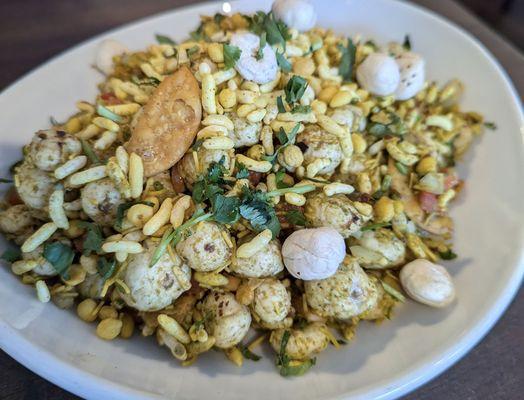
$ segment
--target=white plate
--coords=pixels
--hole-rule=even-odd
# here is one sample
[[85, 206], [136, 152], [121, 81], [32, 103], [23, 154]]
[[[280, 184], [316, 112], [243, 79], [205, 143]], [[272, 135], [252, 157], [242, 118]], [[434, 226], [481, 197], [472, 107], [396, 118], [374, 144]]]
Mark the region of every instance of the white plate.
[[[264, 361], [253, 363], [248, 361], [242, 369], [235, 368], [218, 353], [212, 352], [190, 368], [180, 368], [165, 349], [157, 347], [153, 340], [140, 339], [105, 342], [96, 338], [93, 325], [85, 324], [69, 312], [38, 303], [31, 288], [20, 284], [7, 268], [0, 269], [0, 347], [24, 365], [51, 381], [81, 396], [94, 399], [126, 399], [161, 398], [194, 399], [210, 397], [217, 399], [243, 399], [393, 398], [417, 387], [449, 367], [481, 339], [503, 312], [520, 285], [524, 269], [523, 252], [524, 193], [522, 179], [524, 155], [520, 130], [523, 118], [520, 102], [504, 71], [480, 44], [463, 31], [428, 12], [408, 4], [384, 0], [315, 1], [319, 25], [352, 35], [359, 32], [380, 42], [400, 40], [409, 32], [415, 50], [423, 54], [427, 61], [429, 77], [443, 82], [458, 76], [467, 84], [462, 107], [480, 112], [498, 124], [498, 131], [485, 133], [460, 167], [461, 176], [467, 179], [465, 190], [453, 211], [456, 222], [456, 251], [461, 257], [449, 266], [458, 290], [458, 302], [447, 310], [435, 310], [411, 303], [397, 309], [395, 318], [379, 326], [363, 323], [354, 342], [338, 351], [331, 349], [319, 355], [316, 367], [303, 378], [283, 379], [276, 373], [271, 352], [264, 350]], [[50, 114], [60, 120], [72, 113], [77, 99], [93, 100], [100, 77], [91, 67], [95, 46], [104, 37], [114, 37], [134, 49], [141, 49], [154, 40], [153, 33], [163, 33], [181, 39], [196, 26], [199, 14], [212, 14], [221, 8], [220, 2], [177, 10], [131, 24], [95, 38], [57, 57], [20, 80], [0, 95], [1, 131], [0, 166], [4, 176], [8, 166], [19, 158], [21, 145], [27, 142], [34, 131], [47, 126]], [[232, 2], [233, 11], [269, 10], [269, 1]]]

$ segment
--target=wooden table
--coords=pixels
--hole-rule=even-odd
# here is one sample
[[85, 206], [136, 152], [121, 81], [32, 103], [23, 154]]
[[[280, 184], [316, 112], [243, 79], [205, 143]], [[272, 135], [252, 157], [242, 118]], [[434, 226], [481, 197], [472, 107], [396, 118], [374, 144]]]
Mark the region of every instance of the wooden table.
[[[0, 89], [5, 87], [23, 74], [59, 52], [93, 35], [130, 21], [192, 2], [188, 0], [158, 0], [154, 1], [132, 0], [77, 0], [73, 1], [59, 0], [1, 0], [0, 8]], [[439, 377], [406, 397], [411, 400], [434, 399], [512, 399], [523, 398], [522, 389], [524, 382], [524, 317], [524, 293], [522, 289], [505, 314], [486, 338], [463, 359]], [[450, 0], [431, 1], [427, 0], [415, 1], [440, 13], [471, 32], [491, 50], [503, 65], [513, 80], [520, 94], [524, 93], [524, 57], [467, 11]], [[77, 398], [34, 374], [0, 351], [0, 400], [38, 399], [68, 400]]]

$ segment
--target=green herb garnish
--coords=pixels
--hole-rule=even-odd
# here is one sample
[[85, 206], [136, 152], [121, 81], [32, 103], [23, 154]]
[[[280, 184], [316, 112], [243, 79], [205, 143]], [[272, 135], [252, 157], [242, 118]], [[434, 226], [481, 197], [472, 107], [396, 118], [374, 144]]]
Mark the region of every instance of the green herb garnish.
[[85, 155], [88, 157], [92, 164], [100, 164], [101, 162], [99, 158], [87, 141], [88, 140], [81, 139], [81, 143], [82, 149]]
[[278, 133], [277, 132], [277, 137], [282, 145], [275, 150], [274, 154], [264, 156], [263, 159], [272, 163], [276, 161], [278, 154], [286, 147], [290, 145], [295, 143], [296, 137], [300, 128], [300, 124], [296, 124], [288, 135], [281, 127]]
[[242, 52], [241, 49], [236, 46], [227, 44], [223, 45], [224, 58], [224, 62], [226, 69], [233, 68], [239, 59]]
[[277, 106], [279, 113], [285, 113], [286, 111], [286, 109], [283, 101], [282, 96], [278, 96], [277, 99]]
[[248, 347], [241, 344], [240, 345], [239, 343], [238, 348], [244, 357], [245, 358], [257, 362], [255, 361], [259, 361], [261, 358], [262, 357], [250, 351]]
[[382, 222], [384, 223], [379, 223], [369, 224], [361, 228], [361, 231], [366, 231], [373, 230], [384, 227], [387, 227], [391, 225], [389, 222]]
[[267, 39], [266, 41], [267, 36], [266, 32], [262, 32], [262, 33], [260, 36], [259, 47], [257, 51], [256, 58], [257, 60], [261, 60], [263, 57], [263, 50], [266, 45], [267, 41]]
[[93, 253], [100, 254], [102, 245], [104, 241], [103, 233], [101, 227], [93, 223], [85, 221], [80, 221], [79, 226], [87, 230], [87, 234], [85, 239], [83, 243], [83, 249], [82, 254], [87, 256]]
[[176, 43], [173, 39], [168, 36], [161, 34], [155, 34], [155, 37], [158, 43], [161, 44], [176, 45]]
[[285, 49], [286, 41], [292, 38], [285, 23], [276, 20], [272, 12], [266, 14], [262, 11], [259, 11], [248, 19], [250, 22], [250, 30], [260, 36], [266, 32], [267, 42], [272, 45], [279, 44]]
[[302, 211], [296, 210], [289, 210], [285, 215], [286, 220], [290, 223], [297, 226], [306, 226], [307, 222], [304, 215]]
[[290, 365], [291, 360], [292, 361], [286, 353], [286, 348], [290, 337], [290, 333], [287, 329], [283, 334], [281, 341], [279, 355], [278, 353], [276, 364], [279, 370], [281, 376], [299, 376], [303, 375], [316, 363], [316, 359], [312, 359], [304, 361], [297, 365]]
[[60, 276], [65, 279], [69, 279], [69, 268], [73, 262], [74, 256], [74, 252], [71, 247], [67, 245], [60, 242], [54, 242], [52, 243], [47, 243], [44, 245], [43, 256], [53, 267]]
[[404, 38], [403, 44], [402, 45], [404, 49], [410, 51], [412, 47], [411, 43], [410, 36], [406, 34]]
[[235, 196], [226, 196], [222, 194], [218, 194], [215, 198], [213, 204], [213, 216], [214, 220], [220, 223], [227, 224], [232, 224], [238, 221], [240, 217], [239, 207], [240, 205], [240, 199]]
[[399, 162], [395, 162], [395, 166], [400, 173], [404, 175], [407, 175], [408, 171], [408, 168], [403, 164]]
[[153, 267], [160, 259], [166, 251], [168, 246], [176, 246], [181, 239], [183, 234], [186, 230], [202, 221], [210, 219], [213, 217], [213, 213], [204, 213], [203, 209], [198, 208], [195, 212], [191, 218], [183, 224], [174, 230], [167, 230], [164, 234], [152, 257], [150, 262], [149, 267]]
[[381, 281], [381, 283], [385, 291], [389, 294], [396, 299], [401, 302], [405, 302], [405, 296], [397, 290], [383, 281]]
[[198, 45], [195, 45], [193, 46], [187, 50], [187, 56], [190, 58], [195, 54], [199, 52], [200, 48]]
[[192, 151], [198, 151], [202, 145], [204, 141], [204, 139], [197, 139], [193, 144], [191, 148]]
[[153, 207], [154, 205], [153, 203], [145, 201], [131, 201], [119, 205], [117, 208], [116, 220], [114, 226], [116, 230], [121, 230], [122, 228], [122, 223], [125, 216], [125, 212], [131, 207], [136, 204], [144, 204]]
[[339, 73], [342, 77], [344, 81], [349, 82], [353, 81], [353, 72], [356, 56], [356, 47], [353, 42], [349, 37], [347, 46], [343, 46], [342, 44], [338, 44], [337, 47], [341, 53], [341, 58], [339, 66]]
[[291, 113], [295, 114], [296, 113], [307, 113], [311, 112], [311, 106], [307, 105], [297, 105], [292, 108]]
[[20, 249], [18, 248], [8, 248], [8, 249], [4, 251], [0, 258], [10, 263], [12, 263], [20, 259], [22, 255]]
[[131, 77], [131, 81], [136, 84], [140, 86], [144, 85], [157, 87], [160, 83], [161, 82], [157, 79], [153, 77], [138, 78], [135, 74]]
[[247, 179], [249, 176], [249, 171], [243, 163], [237, 162], [236, 165], [237, 171], [236, 176], [235, 174], [236, 179]]
[[298, 102], [304, 94], [306, 89], [308, 85], [307, 81], [302, 77], [294, 74], [288, 82], [285, 88], [285, 99], [287, 103], [291, 105]]
[[487, 128], [492, 130], [496, 130], [497, 128], [497, 126], [495, 122], [486, 121], [483, 125]]
[[111, 121], [119, 123], [123, 122], [123, 118], [119, 115], [113, 112], [106, 107], [101, 104], [97, 104], [97, 113], [101, 116], [111, 120]]
[[284, 54], [279, 52], [280, 51], [276, 51], [276, 57], [278, 65], [281, 69], [282, 71], [287, 73], [291, 71], [292, 67], [291, 63], [285, 58]]
[[448, 251], [443, 252], [439, 252], [439, 255], [441, 259], [446, 260], [452, 260], [458, 257], [459, 256], [450, 249], [446, 250]]
[[287, 188], [291, 187], [291, 185], [285, 183], [284, 181], [284, 177], [286, 174], [285, 170], [283, 168], [275, 173], [276, 186], [278, 189]]
[[115, 270], [116, 266], [116, 260], [112, 258], [108, 260], [108, 259], [104, 257], [100, 257], [98, 260], [97, 265], [97, 270], [100, 276], [105, 280], [109, 279], [113, 274]]

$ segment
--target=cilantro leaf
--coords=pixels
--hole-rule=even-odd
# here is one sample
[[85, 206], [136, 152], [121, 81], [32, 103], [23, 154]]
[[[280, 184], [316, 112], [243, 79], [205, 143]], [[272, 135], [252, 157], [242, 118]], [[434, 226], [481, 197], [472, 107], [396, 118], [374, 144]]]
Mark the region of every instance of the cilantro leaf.
[[257, 360], [258, 362], [261, 358], [262, 357], [250, 351], [248, 347], [241, 344], [239, 344], [238, 347], [240, 351], [245, 358], [256, 362]]
[[356, 47], [353, 42], [349, 37], [348, 39], [348, 43], [345, 48], [342, 44], [338, 44], [337, 47], [340, 51], [342, 55], [339, 66], [339, 73], [342, 77], [344, 81], [350, 82], [352, 81], [353, 71], [354, 66], [356, 57]]
[[93, 164], [100, 164], [101, 162], [99, 158], [89, 144], [86, 139], [81, 139], [81, 144], [83, 152], [89, 159]]
[[123, 118], [119, 115], [111, 111], [107, 108], [101, 104], [97, 104], [97, 113], [101, 116], [111, 120], [115, 122], [119, 123], [123, 122]]
[[136, 204], [144, 204], [152, 207], [153, 203], [146, 201], [132, 201], [120, 204], [117, 208], [116, 220], [114, 226], [116, 230], [118, 230], [122, 229], [122, 226], [123, 220], [125, 216], [125, 212], [131, 207]]
[[8, 248], [0, 257], [1, 259], [6, 261], [10, 263], [12, 263], [20, 259], [21, 257], [21, 250], [18, 248]]
[[268, 197], [266, 193], [256, 190], [253, 191], [244, 186], [242, 194], [242, 201], [239, 207], [239, 211], [241, 216], [250, 222], [253, 229], [258, 232], [269, 229], [273, 232], [273, 237], [277, 237], [280, 231], [280, 225], [275, 210]]
[[316, 364], [316, 358], [312, 358], [305, 361], [300, 362], [296, 365], [292, 365], [288, 364], [280, 367], [279, 371], [281, 376], [287, 377], [288, 376], [301, 376], [305, 374], [310, 368]]
[[305, 92], [308, 85], [307, 81], [302, 76], [294, 75], [288, 82], [285, 88], [286, 103], [293, 104], [299, 101]]
[[296, 113], [307, 113], [311, 112], [311, 106], [307, 105], [295, 105], [291, 111], [291, 113], [295, 114]]
[[240, 198], [232, 196], [228, 197], [221, 194], [218, 194], [215, 199], [213, 206], [213, 214], [214, 220], [220, 223], [227, 224], [232, 224], [238, 221], [240, 216], [239, 211]]
[[276, 52], [276, 57], [278, 65], [281, 69], [282, 71], [287, 73], [291, 71], [292, 67], [291, 63], [287, 60], [283, 54], [277, 51]]
[[244, 164], [243, 164], [239, 162], [236, 163], [237, 171], [236, 176], [235, 174], [236, 179], [247, 179], [249, 176], [249, 171]]
[[73, 262], [74, 256], [74, 252], [71, 247], [67, 245], [60, 242], [54, 242], [52, 243], [47, 243], [44, 245], [43, 256], [53, 267], [60, 276], [65, 279], [69, 279], [69, 268]]
[[155, 37], [157, 41], [159, 44], [163, 44], [176, 45], [176, 42], [168, 36], [160, 34], [155, 34]]
[[290, 185], [285, 183], [283, 180], [286, 173], [284, 169], [281, 169], [275, 173], [276, 183], [276, 184], [277, 189], [288, 188], [292, 186]]
[[491, 122], [487, 121], [485, 123], [484, 121], [484, 126], [489, 129], [493, 130], [497, 129], [497, 126], [495, 122]]
[[88, 231], [85, 239], [83, 243], [83, 255], [89, 256], [92, 253], [100, 254], [102, 245], [104, 240], [102, 230], [99, 226], [94, 223], [84, 221], [80, 221], [79, 226], [84, 228]]
[[289, 134], [286, 134], [282, 127], [277, 134], [277, 137], [282, 145], [276, 149], [273, 155], [267, 155], [262, 158], [265, 160], [274, 163], [277, 158], [278, 154], [286, 147], [291, 144], [294, 144], [300, 127], [300, 124], [297, 123]]
[[277, 106], [279, 113], [285, 113], [286, 111], [286, 109], [283, 102], [282, 96], [278, 96], [277, 99]]
[[382, 222], [384, 223], [379, 223], [369, 224], [365, 226], [364, 225], [361, 229], [362, 232], [366, 231], [373, 230], [384, 227], [387, 227], [391, 225], [389, 222]]
[[298, 226], [306, 226], [307, 223], [304, 215], [301, 211], [297, 210], [289, 210], [285, 215], [286, 220], [291, 224]]
[[458, 257], [459, 256], [450, 249], [446, 250], [448, 251], [443, 252], [439, 252], [439, 255], [441, 259], [446, 260], [452, 260]]
[[410, 39], [410, 36], [406, 34], [404, 38], [404, 40], [402, 45], [404, 49], [410, 51], [412, 47]]
[[116, 267], [116, 260], [112, 258], [109, 261], [108, 259], [104, 257], [100, 257], [98, 260], [97, 265], [97, 270], [100, 276], [105, 280], [109, 279], [113, 274]]
[[223, 45], [224, 58], [224, 62], [226, 69], [233, 68], [239, 59], [242, 52], [241, 49], [236, 46], [227, 44]]
[[195, 54], [199, 52], [200, 48], [198, 45], [195, 45], [193, 46], [187, 50], [187, 56], [190, 58]]
[[263, 57], [263, 50], [266, 45], [267, 41], [267, 36], [266, 32], [262, 32], [262, 33], [260, 36], [260, 38], [259, 47], [257, 51], [256, 58], [257, 60], [261, 60]]

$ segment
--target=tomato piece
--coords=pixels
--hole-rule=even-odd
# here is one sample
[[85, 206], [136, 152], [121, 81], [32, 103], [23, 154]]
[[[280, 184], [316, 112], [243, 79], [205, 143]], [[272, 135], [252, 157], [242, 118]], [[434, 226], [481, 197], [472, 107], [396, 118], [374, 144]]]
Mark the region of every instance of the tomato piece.
[[444, 179], [444, 186], [445, 190], [451, 189], [452, 188], [456, 186], [460, 181], [458, 177], [455, 173], [449, 173], [451, 174], [447, 174]]
[[418, 197], [419, 203], [422, 209], [426, 212], [431, 213], [437, 211], [438, 207], [438, 202], [437, 195], [436, 195], [432, 193], [421, 191]]
[[105, 104], [107, 105], [111, 105], [122, 104], [122, 101], [116, 97], [113, 93], [112, 93], [107, 92], [100, 95], [101, 99], [104, 100]]
[[11, 187], [10, 187], [5, 196], [5, 200], [9, 205], [14, 206], [14, 205], [23, 204], [23, 202], [19, 195], [14, 186], [13, 186]]
[[186, 188], [183, 179], [179, 173], [177, 165], [174, 165], [171, 170], [171, 181], [173, 185], [174, 189], [176, 193], [182, 193], [184, 192]]

